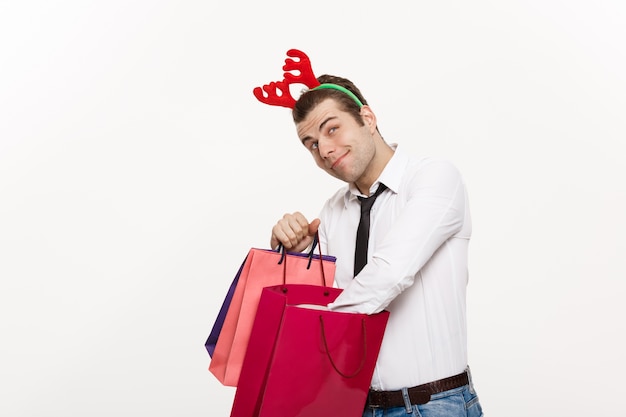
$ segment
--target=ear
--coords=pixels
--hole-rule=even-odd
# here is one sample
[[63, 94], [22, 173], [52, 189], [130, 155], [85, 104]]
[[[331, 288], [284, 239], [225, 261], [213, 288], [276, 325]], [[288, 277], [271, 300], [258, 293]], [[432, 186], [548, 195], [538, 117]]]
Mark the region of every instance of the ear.
[[367, 105], [361, 106], [360, 113], [362, 118], [365, 124], [368, 128], [372, 134], [376, 132], [377, 124], [377, 120], [375, 115], [371, 108]]

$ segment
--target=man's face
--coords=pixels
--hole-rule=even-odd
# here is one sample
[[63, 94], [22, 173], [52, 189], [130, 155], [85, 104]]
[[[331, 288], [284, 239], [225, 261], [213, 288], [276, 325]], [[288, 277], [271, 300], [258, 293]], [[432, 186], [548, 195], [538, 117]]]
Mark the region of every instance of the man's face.
[[296, 125], [298, 135], [303, 144], [312, 154], [318, 166], [333, 176], [346, 182], [351, 183], [356, 182], [366, 174], [375, 154], [375, 144], [373, 134], [375, 130], [375, 123], [373, 128], [366, 114], [370, 109], [365, 107], [361, 111], [365, 121], [365, 126], [360, 126], [351, 114], [341, 110], [333, 99], [327, 99], [314, 108], [305, 119]]

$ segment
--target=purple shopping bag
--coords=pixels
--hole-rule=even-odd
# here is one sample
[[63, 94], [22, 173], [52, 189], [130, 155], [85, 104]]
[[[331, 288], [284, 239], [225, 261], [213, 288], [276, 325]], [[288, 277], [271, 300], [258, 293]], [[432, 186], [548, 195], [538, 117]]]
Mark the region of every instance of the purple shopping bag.
[[234, 293], [243, 268], [246, 262], [246, 258], [241, 265], [230, 286], [214, 324], [212, 329], [205, 343], [205, 347], [210, 357], [212, 357], [220, 333]]

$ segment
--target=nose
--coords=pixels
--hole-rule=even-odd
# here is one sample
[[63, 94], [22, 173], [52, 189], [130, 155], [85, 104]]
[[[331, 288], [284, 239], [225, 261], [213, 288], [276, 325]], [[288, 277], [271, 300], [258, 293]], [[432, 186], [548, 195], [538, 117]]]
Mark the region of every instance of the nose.
[[329, 140], [325, 138], [320, 138], [318, 141], [318, 150], [320, 155], [323, 159], [327, 159], [334, 151], [334, 146], [331, 140]]

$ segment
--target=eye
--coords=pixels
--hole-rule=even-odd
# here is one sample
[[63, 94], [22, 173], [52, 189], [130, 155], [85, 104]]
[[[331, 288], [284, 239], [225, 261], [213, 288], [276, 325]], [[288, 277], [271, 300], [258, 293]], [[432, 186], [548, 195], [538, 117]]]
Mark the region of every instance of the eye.
[[333, 134], [337, 129], [337, 127], [330, 127], [328, 131], [328, 134]]
[[312, 152], [318, 149], [318, 141], [314, 140], [314, 139], [309, 137], [309, 138], [304, 139], [302, 143], [306, 148], [308, 150]]

